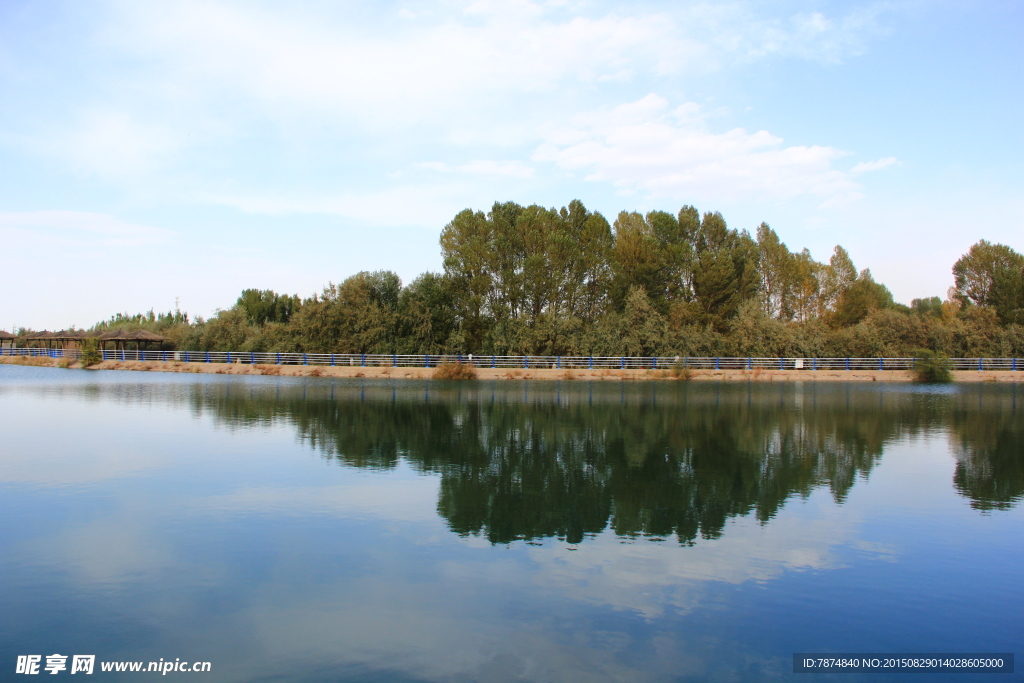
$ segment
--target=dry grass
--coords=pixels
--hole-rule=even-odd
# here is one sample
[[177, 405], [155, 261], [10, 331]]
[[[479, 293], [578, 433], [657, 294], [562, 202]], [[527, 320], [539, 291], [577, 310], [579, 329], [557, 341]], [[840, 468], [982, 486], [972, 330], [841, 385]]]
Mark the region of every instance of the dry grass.
[[575, 373], [571, 370], [567, 370], [562, 374], [561, 379], [571, 381], [576, 379]]
[[2, 358], [2, 362], [17, 365], [41, 367], [57, 367], [58, 363], [56, 359], [52, 359], [48, 357], [18, 356], [8, 356]]
[[458, 363], [442, 363], [435, 368], [432, 378], [442, 380], [468, 380], [477, 378], [477, 373], [474, 366], [468, 364]]
[[676, 364], [672, 366], [671, 371], [673, 378], [684, 381], [692, 379], [693, 375], [691, 369], [680, 364]]

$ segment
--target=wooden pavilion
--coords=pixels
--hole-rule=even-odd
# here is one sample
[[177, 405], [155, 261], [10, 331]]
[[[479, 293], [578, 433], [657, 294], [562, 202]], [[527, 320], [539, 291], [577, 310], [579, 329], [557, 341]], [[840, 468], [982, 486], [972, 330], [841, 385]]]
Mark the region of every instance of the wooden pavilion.
[[0, 348], [2, 348], [6, 342], [9, 347], [13, 348], [15, 341], [17, 338], [15, 335], [2, 330], [0, 330]]
[[82, 339], [92, 336], [83, 331], [70, 330], [63, 330], [58, 332], [46, 333], [45, 339], [48, 343], [52, 343], [59, 348], [70, 349], [79, 348]]
[[49, 337], [52, 333], [44, 330], [44, 331], [26, 334], [19, 337], [19, 340], [24, 343], [24, 346], [42, 348], [49, 348]]
[[136, 351], [142, 350], [142, 344], [162, 343], [170, 340], [169, 338], [144, 330], [140, 330], [127, 332], [122, 329], [101, 334], [97, 337], [101, 348], [106, 349], [108, 343], [113, 343], [115, 350], [122, 350], [126, 349], [128, 343], [134, 342]]

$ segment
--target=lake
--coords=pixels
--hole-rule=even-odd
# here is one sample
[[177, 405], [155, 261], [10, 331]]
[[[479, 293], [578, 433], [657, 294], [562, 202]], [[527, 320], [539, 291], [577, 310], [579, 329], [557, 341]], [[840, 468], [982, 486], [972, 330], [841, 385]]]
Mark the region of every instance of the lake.
[[[60, 370], [0, 365], [0, 654], [5, 680], [13, 679], [18, 656], [94, 654], [98, 680], [140, 680], [154, 674], [100, 672], [101, 662], [210, 662], [211, 673], [168, 673], [167, 680], [266, 681], [906, 681], [906, 673], [793, 674], [793, 653], [1024, 653], [1024, 387], [991, 384], [934, 386], [899, 384], [342, 380]], [[1019, 680], [1020, 675], [953, 673], [910, 677], [914, 680]]]

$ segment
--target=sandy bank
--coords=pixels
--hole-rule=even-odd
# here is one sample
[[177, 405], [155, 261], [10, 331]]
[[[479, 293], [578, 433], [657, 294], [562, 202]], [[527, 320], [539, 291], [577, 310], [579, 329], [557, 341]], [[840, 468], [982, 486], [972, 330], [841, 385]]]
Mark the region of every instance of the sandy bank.
[[[143, 361], [105, 361], [96, 365], [92, 369], [221, 374], [239, 375], [390, 378], [431, 379], [435, 369], [408, 367], [366, 367], [244, 364]], [[701, 381], [865, 381], [910, 382], [914, 379], [910, 371], [828, 370], [772, 370], [764, 369], [742, 370], [697, 370], [689, 370], [690, 379]], [[668, 370], [632, 369], [570, 370], [548, 369], [501, 369], [477, 368], [477, 375], [480, 380], [503, 379], [571, 380], [595, 381], [600, 380], [680, 380]], [[956, 382], [1024, 382], [1024, 371], [987, 371], [957, 371], [952, 373]], [[0, 362], [34, 366], [80, 368], [78, 363], [46, 358], [0, 357]]]

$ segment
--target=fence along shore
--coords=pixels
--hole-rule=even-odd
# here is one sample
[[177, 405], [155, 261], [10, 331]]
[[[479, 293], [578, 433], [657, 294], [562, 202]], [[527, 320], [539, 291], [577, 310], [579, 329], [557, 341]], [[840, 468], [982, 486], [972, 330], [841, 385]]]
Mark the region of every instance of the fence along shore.
[[[405, 376], [419, 378], [430, 377], [422, 373], [447, 364], [471, 365], [486, 378], [556, 378], [567, 375], [614, 377], [623, 373], [644, 378], [676, 377], [684, 373], [694, 378], [756, 378], [781, 372], [794, 378], [841, 378], [908, 380], [917, 360], [911, 357], [891, 358], [708, 357], [658, 356], [583, 356], [419, 354], [357, 354], [144, 350], [102, 350], [99, 369], [133, 369], [202, 372], [239, 372], [249, 365], [248, 374], [367, 376], [392, 377], [395, 370], [420, 370]], [[957, 380], [983, 379], [967, 373], [996, 373], [985, 379], [1024, 382], [1024, 358], [949, 358], [948, 363]], [[82, 352], [78, 349], [6, 347], [0, 350], [0, 357], [50, 359], [77, 362]], [[214, 365], [230, 366], [234, 369], [213, 369]]]

